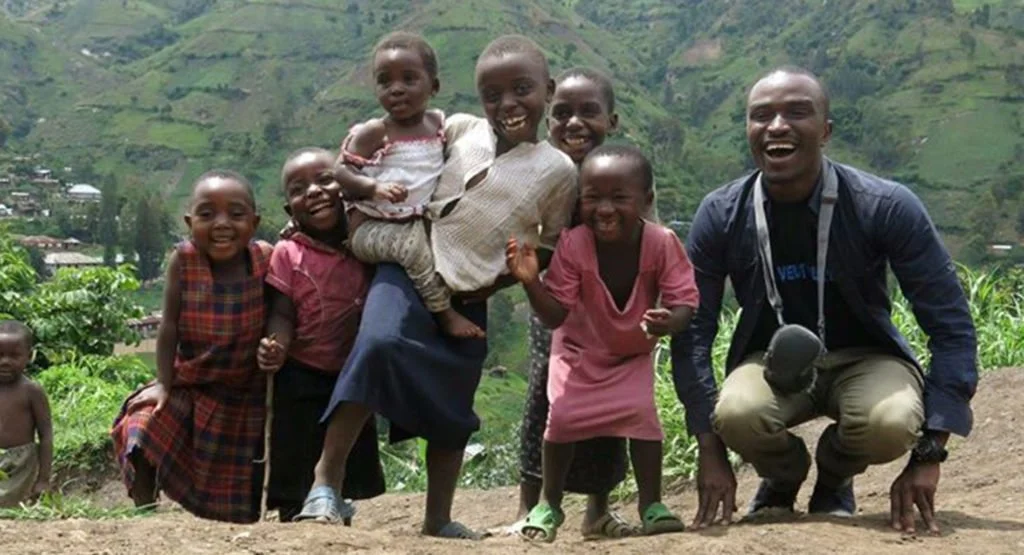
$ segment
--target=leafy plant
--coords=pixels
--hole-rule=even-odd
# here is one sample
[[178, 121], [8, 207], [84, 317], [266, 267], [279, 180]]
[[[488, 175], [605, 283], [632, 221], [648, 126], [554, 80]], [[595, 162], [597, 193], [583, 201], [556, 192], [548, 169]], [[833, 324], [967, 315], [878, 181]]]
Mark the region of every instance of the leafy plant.
[[135, 356], [113, 357], [87, 356], [73, 356], [63, 363], [49, 368], [35, 376], [50, 398], [54, 431], [54, 470], [58, 472], [90, 470], [107, 466], [111, 460], [111, 447], [110, 428], [122, 402], [138, 386], [152, 378], [152, 372], [147, 365]]
[[13, 243], [8, 235], [0, 233], [0, 317], [17, 319], [26, 323], [34, 331], [36, 350], [47, 363], [59, 363], [78, 354], [112, 355], [115, 343], [138, 343], [139, 335], [128, 327], [128, 320], [142, 316], [142, 309], [133, 303], [131, 294], [140, 287], [129, 265], [114, 269], [101, 267], [59, 270], [51, 280], [37, 284], [27, 251]]

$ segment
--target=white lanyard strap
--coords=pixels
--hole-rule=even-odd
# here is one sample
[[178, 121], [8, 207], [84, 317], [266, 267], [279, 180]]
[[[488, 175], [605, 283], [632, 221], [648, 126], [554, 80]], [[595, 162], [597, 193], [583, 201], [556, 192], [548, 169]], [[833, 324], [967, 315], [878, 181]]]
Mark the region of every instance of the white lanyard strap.
[[[830, 231], [835, 205], [838, 199], [838, 177], [834, 168], [824, 160], [822, 167], [823, 185], [818, 221], [816, 274], [818, 315], [817, 322], [819, 340], [825, 345], [825, 321], [824, 298], [827, 255]], [[764, 205], [764, 196], [761, 173], [754, 182], [753, 198], [756, 228], [762, 273], [764, 277], [767, 297], [775, 313], [780, 326], [785, 325], [782, 299], [777, 286], [771, 250], [770, 237]]]

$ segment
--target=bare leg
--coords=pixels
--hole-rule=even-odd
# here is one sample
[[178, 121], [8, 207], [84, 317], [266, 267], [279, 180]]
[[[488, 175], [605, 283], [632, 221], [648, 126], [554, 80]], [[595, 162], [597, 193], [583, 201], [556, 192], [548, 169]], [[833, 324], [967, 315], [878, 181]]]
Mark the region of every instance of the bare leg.
[[435, 536], [447, 525], [451, 522], [451, 510], [455, 491], [462, 463], [464, 449], [445, 449], [428, 442], [427, 449], [427, 493], [425, 515], [422, 533], [426, 535]]
[[522, 520], [529, 512], [539, 501], [541, 490], [541, 484], [533, 481], [522, 480], [520, 484], [519, 508], [516, 520]]
[[[542, 500], [552, 507], [556, 513], [561, 513], [566, 479], [573, 459], [575, 448], [575, 443], [555, 443], [545, 440], [543, 444], [542, 465], [543, 482], [542, 487]], [[537, 538], [541, 537], [541, 531], [533, 529], [524, 529], [522, 533], [530, 538]]]
[[135, 478], [129, 493], [136, 507], [140, 508], [153, 506], [156, 502], [157, 493], [156, 476], [156, 470], [154, 466], [149, 463], [138, 449], [132, 451], [129, 457], [134, 468], [135, 474]]
[[344, 481], [345, 471], [345, 463], [352, 448], [362, 431], [363, 427], [372, 414], [369, 408], [361, 404], [349, 403], [341, 403], [332, 416], [326, 432], [321, 456], [314, 470], [314, 477], [313, 488], [326, 485], [340, 492]]
[[631, 439], [629, 443], [631, 459], [638, 486], [638, 509], [642, 521], [644, 511], [650, 504], [661, 501], [662, 441], [654, 441]]
[[601, 493], [599, 494], [592, 494], [588, 495], [588, 499], [585, 517], [582, 527], [584, 531], [589, 530], [603, 517], [609, 513], [609, 493]]

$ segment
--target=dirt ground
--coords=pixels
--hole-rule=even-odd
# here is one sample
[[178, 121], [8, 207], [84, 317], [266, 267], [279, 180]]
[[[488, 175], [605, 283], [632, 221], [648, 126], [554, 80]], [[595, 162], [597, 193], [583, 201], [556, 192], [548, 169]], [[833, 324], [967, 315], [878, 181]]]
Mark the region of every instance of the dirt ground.
[[[315, 524], [287, 524], [230, 525], [199, 520], [173, 509], [163, 509], [156, 516], [126, 521], [65, 521], [41, 523], [0, 521], [0, 552], [28, 554], [60, 553], [235, 554], [334, 553], [343, 552], [445, 554], [468, 552], [508, 554], [534, 551], [553, 553], [793, 553], [863, 554], [902, 553], [1024, 554], [1024, 402], [1024, 368], [986, 374], [974, 402], [976, 422], [973, 434], [967, 441], [953, 440], [951, 459], [944, 466], [937, 500], [942, 537], [903, 535], [887, 528], [889, 485], [905, 461], [871, 469], [855, 483], [860, 513], [855, 519], [811, 518], [803, 514], [673, 535], [613, 541], [583, 542], [577, 532], [581, 500], [573, 499], [567, 523], [554, 545], [533, 545], [514, 538], [492, 537], [478, 543], [431, 540], [417, 534], [423, 499], [421, 495], [388, 495], [361, 503], [353, 528]], [[517, 493], [511, 488], [482, 491], [459, 491], [454, 516], [477, 530], [495, 528], [513, 520]], [[694, 491], [686, 486], [665, 498], [668, 505], [691, 519], [696, 507]], [[739, 473], [739, 503], [745, 506], [756, 486], [756, 476], [746, 467]], [[115, 482], [96, 493], [97, 499], [123, 504], [123, 492]], [[806, 425], [800, 433], [813, 438], [824, 425], [820, 422]], [[620, 512], [635, 522], [637, 514], [631, 506], [622, 506]], [[810, 487], [806, 484], [799, 501], [805, 506]]]

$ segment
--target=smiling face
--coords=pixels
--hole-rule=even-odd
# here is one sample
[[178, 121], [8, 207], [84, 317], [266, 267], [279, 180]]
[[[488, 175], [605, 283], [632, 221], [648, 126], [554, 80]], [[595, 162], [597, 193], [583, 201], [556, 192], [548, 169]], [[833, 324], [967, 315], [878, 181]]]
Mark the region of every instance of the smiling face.
[[283, 170], [284, 190], [287, 202], [287, 210], [304, 231], [327, 232], [337, 229], [343, 218], [343, 208], [340, 194], [341, 188], [332, 173], [333, 160], [327, 152], [305, 152], [289, 160]]
[[617, 114], [611, 113], [599, 84], [584, 76], [573, 76], [564, 80], [557, 85], [553, 98], [548, 123], [551, 140], [555, 146], [570, 156], [577, 165], [581, 163], [586, 155], [595, 148], [603, 143], [608, 133], [616, 128], [618, 120]]
[[479, 95], [488, 121], [506, 148], [525, 142], [536, 142], [538, 128], [544, 114], [545, 107], [554, 91], [554, 84], [542, 62], [524, 51], [483, 57], [478, 63], [476, 78]]
[[387, 48], [377, 52], [374, 57], [374, 75], [376, 96], [380, 104], [396, 122], [402, 122], [419, 118], [427, 110], [430, 99], [439, 89], [439, 80], [427, 71], [422, 56], [413, 48]]
[[189, 227], [192, 239], [198, 249], [215, 262], [225, 262], [244, 255], [259, 223], [259, 217], [255, 212], [254, 202], [251, 193], [247, 187], [235, 179], [215, 176], [204, 179], [195, 186], [189, 212], [185, 217], [185, 223]]
[[823, 149], [831, 136], [831, 122], [828, 118], [824, 92], [815, 80], [809, 76], [779, 71], [772, 74], [758, 82], [750, 91], [747, 106], [747, 139], [753, 159], [770, 185], [775, 187], [804, 189], [813, 185], [820, 170]]
[[23, 373], [31, 358], [31, 347], [27, 338], [21, 333], [0, 333], [0, 383], [9, 383], [17, 380]]
[[642, 215], [647, 212], [653, 199], [652, 191], [647, 189], [643, 173], [636, 161], [619, 156], [598, 155], [586, 159], [580, 169], [580, 212], [582, 221], [593, 230], [596, 240], [603, 243], [616, 243], [628, 241], [635, 237], [640, 228]]

